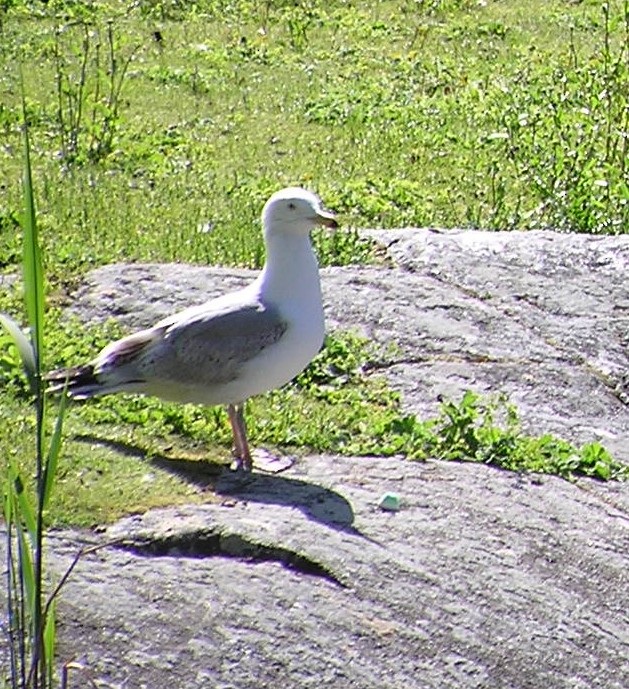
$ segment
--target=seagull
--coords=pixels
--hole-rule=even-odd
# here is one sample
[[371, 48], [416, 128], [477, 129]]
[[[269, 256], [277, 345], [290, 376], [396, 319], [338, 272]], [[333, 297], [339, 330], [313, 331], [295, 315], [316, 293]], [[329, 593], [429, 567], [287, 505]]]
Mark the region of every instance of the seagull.
[[263, 207], [262, 219], [266, 256], [265, 265], [255, 280], [245, 287], [167, 317], [154, 325], [109, 344], [90, 363], [49, 372], [50, 392], [66, 391], [71, 398], [82, 399], [113, 393], [124, 392], [155, 396], [170, 401], [208, 405], [226, 405], [234, 442], [234, 469], [251, 472], [253, 461], [248, 442], [244, 417], [246, 399], [284, 385], [305, 368], [319, 351], [324, 341], [324, 320], [318, 263], [310, 241], [310, 232], [315, 226], [338, 227], [335, 216], [324, 208], [318, 196], [300, 187], [289, 187], [274, 193]]

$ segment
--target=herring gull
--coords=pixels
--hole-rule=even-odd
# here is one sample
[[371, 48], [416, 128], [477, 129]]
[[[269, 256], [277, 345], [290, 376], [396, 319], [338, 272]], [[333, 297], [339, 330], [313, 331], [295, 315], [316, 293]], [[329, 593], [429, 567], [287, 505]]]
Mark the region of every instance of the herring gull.
[[258, 277], [244, 288], [186, 309], [147, 328], [109, 344], [88, 364], [54, 371], [47, 375], [52, 391], [61, 391], [66, 385], [69, 396], [79, 399], [119, 392], [139, 393], [177, 402], [210, 405], [226, 405], [233, 434], [235, 467], [247, 471], [252, 469], [252, 456], [248, 445], [243, 411], [246, 399], [284, 385], [305, 368], [321, 348], [324, 337], [324, 323], [318, 264], [310, 240], [310, 231], [317, 225], [338, 227], [334, 215], [324, 209], [316, 194], [297, 187], [290, 187], [274, 193], [263, 208], [262, 219], [267, 260]]

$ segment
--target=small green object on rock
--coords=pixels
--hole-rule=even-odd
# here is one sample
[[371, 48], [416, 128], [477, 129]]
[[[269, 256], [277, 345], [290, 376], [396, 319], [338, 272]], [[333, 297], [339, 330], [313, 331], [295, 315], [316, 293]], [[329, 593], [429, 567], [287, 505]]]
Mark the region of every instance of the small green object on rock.
[[378, 504], [381, 510], [396, 512], [400, 510], [401, 503], [400, 496], [395, 493], [384, 493], [380, 499]]

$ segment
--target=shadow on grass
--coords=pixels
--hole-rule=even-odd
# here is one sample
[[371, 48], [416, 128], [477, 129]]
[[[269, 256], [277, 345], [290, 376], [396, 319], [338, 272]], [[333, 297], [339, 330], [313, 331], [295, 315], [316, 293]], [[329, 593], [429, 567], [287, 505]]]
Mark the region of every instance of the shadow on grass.
[[218, 495], [244, 501], [284, 506], [298, 509], [310, 520], [323, 524], [331, 528], [365, 538], [354, 526], [354, 514], [352, 506], [346, 498], [333, 490], [301, 480], [275, 474], [255, 473], [244, 475], [233, 472], [225, 464], [181, 458], [173, 458], [157, 454], [149, 454], [140, 447], [127, 443], [91, 435], [77, 435], [74, 440], [99, 444], [122, 454], [148, 462], [156, 468], [166, 471], [189, 483], [206, 490], [212, 490]]

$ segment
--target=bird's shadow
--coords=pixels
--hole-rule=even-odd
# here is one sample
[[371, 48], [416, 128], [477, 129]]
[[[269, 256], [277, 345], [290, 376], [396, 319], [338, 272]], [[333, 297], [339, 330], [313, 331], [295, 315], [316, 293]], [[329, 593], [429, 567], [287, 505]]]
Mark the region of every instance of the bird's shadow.
[[298, 509], [309, 519], [334, 529], [364, 538], [369, 538], [354, 527], [354, 511], [348, 500], [334, 490], [301, 480], [275, 474], [258, 473], [244, 474], [230, 470], [227, 465], [204, 461], [168, 457], [164, 455], [150, 454], [140, 447], [120, 441], [85, 434], [75, 436], [76, 441], [100, 444], [127, 456], [136, 457], [189, 483], [205, 490], [212, 490], [218, 495], [245, 501], [286, 506]]

